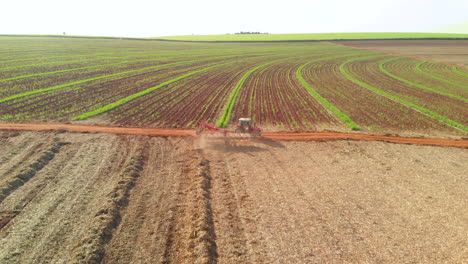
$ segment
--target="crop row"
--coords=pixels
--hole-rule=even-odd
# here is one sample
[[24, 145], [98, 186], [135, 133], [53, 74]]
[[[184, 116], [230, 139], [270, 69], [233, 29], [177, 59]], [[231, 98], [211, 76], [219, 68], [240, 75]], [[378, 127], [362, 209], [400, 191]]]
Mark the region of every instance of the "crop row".
[[127, 125], [133, 125], [138, 124], [154, 126], [173, 127], [187, 127], [194, 126], [198, 121], [210, 122], [214, 121], [218, 116], [227, 97], [233, 85], [246, 70], [250, 65], [262, 62], [261, 58], [251, 61], [246, 61], [238, 62], [210, 69], [198, 74], [189, 77], [176, 83], [163, 87], [146, 96], [141, 97], [121, 107], [117, 108], [113, 111], [109, 112], [108, 116], [118, 124]]
[[[210, 43], [145, 43], [137, 41], [98, 41], [93, 48], [83, 47], [89, 40], [79, 40], [68, 46], [60, 45], [68, 42], [61, 39], [55, 43], [29, 44], [0, 60], [0, 102], [0, 120], [79, 120], [93, 118], [97, 121], [129, 126], [194, 127], [199, 120], [216, 124], [227, 127], [241, 117], [251, 117], [260, 126], [294, 130], [344, 128], [385, 131], [445, 131], [466, 130], [468, 113], [466, 72], [464, 68], [399, 57], [327, 43], [288, 43], [288, 45], [272, 43], [239, 44], [229, 43], [221, 45]], [[49, 53], [47, 47], [56, 47], [60, 52]], [[4, 51], [0, 42], [0, 53]]]
[[338, 124], [337, 119], [333, 116], [319, 103], [310, 96], [307, 91], [296, 77], [296, 71], [299, 66], [314, 57], [306, 57], [304, 58], [290, 58], [286, 60], [272, 63], [258, 69], [248, 77], [240, 90], [238, 99], [234, 107], [233, 116], [232, 120], [236, 120], [241, 117], [251, 117], [260, 125], [271, 125], [288, 129], [307, 128], [318, 128], [325, 123], [330, 124]]
[[[308, 64], [302, 71], [302, 75], [309, 85], [319, 94], [334, 106], [344, 113], [361, 128], [368, 130], [396, 131], [400, 130], [413, 131], [420, 131], [434, 129], [445, 131], [451, 130], [449, 126], [427, 116], [413, 109], [375, 92], [352, 81], [343, 74], [340, 66], [351, 59], [355, 59], [366, 57], [366, 55], [358, 55], [327, 60], [323, 60]], [[368, 64], [361, 63], [356, 65], [362, 67]], [[359, 76], [367, 76], [367, 72], [365, 74]]]
[[26, 96], [30, 96], [36, 94], [65, 88], [84, 83], [86, 83], [98, 80], [108, 80], [116, 78], [121, 78], [126, 76], [139, 74], [147, 72], [152, 72], [158, 69], [170, 67], [174, 67], [176, 65], [182, 65], [186, 64], [189, 65], [192, 63], [204, 63], [208, 64], [214, 62], [219, 61], [223, 59], [226, 59], [230, 56], [222, 56], [218, 57], [212, 57], [208, 59], [198, 59], [186, 61], [182, 61], [167, 63], [160, 64], [154, 63], [147, 67], [126, 70], [124, 71], [118, 70], [114, 73], [101, 75], [98, 71], [96, 77], [94, 73], [95, 72], [91, 72], [92, 78], [81, 79], [71, 82], [66, 82], [66, 83], [50, 87], [42, 88], [34, 86], [34, 89], [31, 89], [30, 86], [22, 86], [29, 90], [27, 90], [21, 93], [16, 92], [12, 95], [7, 97], [0, 98], [0, 102], [8, 101]]
[[[418, 65], [425, 63], [414, 59], [396, 57], [380, 63], [380, 70], [396, 79], [409, 85], [417, 87], [434, 92], [457, 99], [462, 100], [462, 101], [468, 99], [468, 94], [466, 89], [462, 85], [453, 83], [453, 79], [444, 79], [423, 73], [424, 69], [417, 69]], [[439, 64], [448, 67], [453, 67], [447, 65]], [[438, 74], [443, 74], [440, 70]]]
[[164, 65], [170, 65], [177, 62], [177, 60], [149, 60], [145, 61], [126, 61], [118, 63], [103, 64], [50, 72], [46, 72], [29, 76], [22, 75], [9, 80], [0, 80], [1, 98], [7, 97], [23, 93], [40, 90], [82, 81], [106, 78], [139, 71], [151, 70]]
[[465, 102], [441, 94], [416, 87], [396, 79], [382, 72], [379, 66], [380, 62], [387, 59], [384, 57], [365, 57], [361, 58], [348, 60], [340, 66], [341, 73], [345, 75], [350, 79], [357, 83], [382, 95], [397, 101], [407, 106], [427, 114], [442, 121], [460, 128], [467, 125], [466, 117], [468, 113]]
[[468, 71], [465, 67], [465, 74], [463, 74], [462, 68], [456, 66], [438, 63], [423, 61], [418, 64], [418, 70], [425, 73], [433, 78], [452, 84], [454, 86], [468, 88]]
[[[177, 76], [206, 66], [207, 62], [202, 62], [190, 63], [172, 67], [168, 67], [151, 71], [134, 72], [131, 74], [123, 75], [119, 78], [109, 79], [98, 79], [91, 81], [79, 83], [48, 91], [7, 101], [2, 104], [0, 115], [9, 115], [15, 119], [19, 119], [40, 118], [38, 119], [56, 118], [61, 120], [90, 110], [97, 109], [103, 106], [136, 93]], [[215, 65], [220, 60], [210, 62]]]
[[[243, 63], [236, 67], [230, 66], [239, 64], [235, 61], [229, 62], [184, 75], [135, 95], [105, 107], [101, 110], [95, 111], [92, 115], [118, 108], [109, 114], [121, 124], [145, 124], [165, 126], [169, 124], [177, 127], [194, 125], [199, 121], [207, 121], [217, 117], [217, 107], [208, 107], [214, 103], [222, 107], [218, 99], [223, 98], [230, 89], [225, 85], [230, 85], [231, 76], [238, 76], [238, 71], [237, 67], [242, 67], [243, 72], [248, 69], [248, 65], [253, 65], [273, 58], [272, 57], [260, 57], [249, 59], [242, 59]], [[186, 111], [183, 109], [190, 109], [190, 105], [196, 104], [205, 100], [209, 100], [199, 107], [193, 107], [191, 111]], [[178, 120], [175, 120], [170, 116], [176, 116]], [[120, 107], [123, 103], [128, 103], [127, 105]], [[174, 110], [180, 107], [180, 111]], [[220, 71], [220, 67], [225, 70]], [[193, 88], [198, 86], [198, 90]], [[87, 117], [87, 112], [83, 115]], [[129, 112], [130, 116], [125, 115]], [[225, 82], [221, 83], [224, 78]], [[198, 113], [202, 110], [202, 114]], [[161, 117], [165, 119], [161, 121]], [[195, 74], [196, 76], [190, 77]]]

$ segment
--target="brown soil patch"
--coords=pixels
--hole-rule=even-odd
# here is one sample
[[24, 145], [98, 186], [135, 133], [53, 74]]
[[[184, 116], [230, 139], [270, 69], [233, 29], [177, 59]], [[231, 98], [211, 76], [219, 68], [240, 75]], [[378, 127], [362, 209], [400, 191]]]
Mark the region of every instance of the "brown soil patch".
[[[466, 177], [468, 153], [466, 149], [396, 144], [371, 141], [331, 141], [317, 142], [279, 141], [265, 138], [224, 140], [218, 137], [160, 137], [52, 132], [0, 132], [0, 144], [7, 147], [0, 155], [0, 167], [20, 171], [38, 160], [57, 142], [67, 142], [27, 181], [9, 193], [0, 204], [0, 263], [416, 263], [462, 263], [466, 255], [467, 209], [466, 205], [468, 183]], [[0, 169], [0, 180], [11, 175]], [[33, 153], [32, 158], [23, 158], [27, 152]]]

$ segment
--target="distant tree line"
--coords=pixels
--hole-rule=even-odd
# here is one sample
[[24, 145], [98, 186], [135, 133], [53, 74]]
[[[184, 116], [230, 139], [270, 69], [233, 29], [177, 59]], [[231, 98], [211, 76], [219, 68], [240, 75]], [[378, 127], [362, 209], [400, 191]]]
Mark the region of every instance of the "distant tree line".
[[265, 33], [259, 32], [248, 32], [250, 31], [246, 32], [240, 31], [242, 32], [238, 32], [234, 34], [270, 34], [266, 32]]

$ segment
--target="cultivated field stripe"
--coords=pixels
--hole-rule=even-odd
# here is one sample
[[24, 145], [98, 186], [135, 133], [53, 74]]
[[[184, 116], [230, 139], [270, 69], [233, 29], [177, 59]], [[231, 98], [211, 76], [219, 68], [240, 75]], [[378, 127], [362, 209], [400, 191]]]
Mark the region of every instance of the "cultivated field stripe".
[[272, 63], [284, 60], [290, 59], [292, 58], [284, 58], [286, 59], [282, 59], [268, 62], [257, 66], [253, 68], [245, 74], [244, 75], [238, 83], [234, 89], [234, 90], [230, 97], [228, 102], [225, 107], [222, 115], [216, 124], [217, 124], [218, 127], [226, 127], [230, 120], [235, 102], [237, 98], [239, 92], [246, 80], [252, 73], [261, 68]]
[[67, 64], [77, 62], [86, 62], [98, 60], [100, 60], [103, 58], [95, 58], [93, 59], [75, 60], [65, 61], [47, 62], [32, 64], [15, 66], [0, 68], [0, 70], [7, 70], [20, 68], [27, 67], [48, 65], [55, 64]]
[[457, 86], [467, 89], [468, 87], [468, 86], [462, 85], [451, 81], [437, 76], [433, 74], [426, 72], [425, 71], [421, 69], [421, 66], [426, 63], [429, 63], [426, 61], [422, 61], [416, 65], [416, 69], [417, 71], [430, 77], [431, 78], [436, 79], [440, 81], [444, 82]]
[[455, 72], [463, 76], [468, 76], [468, 73], [467, 73], [460, 71], [461, 70], [457, 67], [453, 67], [454, 71]]
[[310, 93], [313, 97], [336, 116], [350, 128], [353, 130], [360, 130], [360, 128], [352, 119], [337, 108], [331, 103], [319, 94], [302, 76], [301, 71], [308, 65], [315, 62], [319, 61], [332, 59], [342, 57], [351, 56], [355, 54], [347, 54], [349, 55], [337, 56], [327, 57], [314, 60], [308, 62], [299, 67], [296, 72], [296, 75], [303, 85]]
[[96, 65], [77, 68], [68, 69], [55, 71], [40, 73], [20, 76], [4, 79], [0, 79], [0, 82], [21, 79], [30, 77], [34, 77], [53, 74], [73, 71], [87, 69], [102, 67], [115, 65], [129, 63], [146, 62], [153, 61], [157, 61], [174, 58], [178, 58], [176, 57], [164, 57], [162, 58], [155, 59], [149, 60], [135, 60], [125, 61], [114, 63], [102, 64]]
[[28, 58], [18, 59], [8, 60], [0, 61], [0, 64], [12, 62], [18, 62], [23, 61], [47, 59], [60, 58], [80, 57], [88, 57], [91, 55], [83, 55], [71, 56], [67, 55], [69, 56], [58, 56], [44, 57]]
[[226, 127], [230, 121], [234, 106], [236, 100], [239, 92], [246, 80], [252, 73], [261, 68], [275, 62], [291, 59], [291, 57], [287, 58], [268, 62], [264, 64], [258, 66], [252, 69], [243, 76], [234, 89], [233, 93], [232, 93], [230, 98], [223, 111], [223, 113], [219, 120], [217, 121], [216, 125], [219, 127]]
[[[0, 79], [0, 82], [21, 79], [25, 78], [41, 76], [46, 75], [58, 73], [68, 72], [73, 71], [87, 69], [102, 67], [121, 64], [130, 63], [146, 62], [153, 61], [168, 60], [166, 59], [180, 58], [180, 56], [172, 56], [170, 57], [159, 57], [155, 59], [131, 60], [124, 61], [115, 63], [111, 63], [103, 64], [96, 65], [69, 69], [54, 71], [41, 73], [25, 75], [4, 79]], [[200, 56], [205, 56], [209, 54], [197, 54], [197, 55], [193, 57]], [[124, 58], [133, 57], [131, 56], [125, 56]], [[239, 55], [237, 54], [230, 54], [233, 56]], [[264, 53], [266, 54], [270, 54], [268, 53]], [[259, 55], [265, 55], [261, 54]]]
[[[175, 65], [193, 62], [205, 60], [203, 59], [198, 59], [196, 60], [185, 61], [152, 66], [143, 68], [127, 71], [117, 73], [108, 75], [95, 77], [83, 80], [73, 82], [69, 83], [41, 89], [30, 91], [24, 93], [18, 94], [0, 99], [0, 103], [32, 95], [46, 92], [75, 85], [84, 83], [96, 80], [108, 78], [125, 74], [130, 73], [136, 72], [144, 70], [162, 68]], [[220, 58], [220, 57], [214, 57], [209, 60]], [[220, 56], [223, 57], [227, 56]]]
[[98, 115], [111, 110], [139, 97], [143, 96], [158, 89], [167, 85], [196, 74], [202, 72], [206, 71], [210, 69], [239, 61], [240, 60], [235, 60], [237, 61], [233, 61], [212, 66], [198, 70], [182, 75], [153, 87], [131, 95], [119, 100], [115, 102], [89, 112], [87, 112], [73, 118], [73, 120], [81, 120]]
[[378, 94], [398, 102], [421, 112], [437, 119], [447, 124], [460, 129], [464, 131], [468, 131], [468, 127], [461, 124], [446, 117], [419, 106], [388, 93], [361, 81], [355, 78], [345, 70], [345, 65], [346, 65], [355, 61], [372, 58], [378, 56], [370, 56], [368, 57], [354, 58], [343, 62], [340, 66], [340, 72], [345, 76], [351, 81], [364, 87]]
[[446, 96], [459, 100], [466, 102], [468, 102], [468, 99], [463, 98], [459, 96], [443, 92], [420, 84], [414, 83], [408, 80], [401, 77], [395, 75], [391, 73], [385, 69], [384, 64], [395, 60], [402, 59], [399, 57], [395, 57], [397, 58], [391, 58], [387, 60], [383, 61], [378, 65], [380, 70], [387, 75], [393, 78], [410, 85], [426, 90]]

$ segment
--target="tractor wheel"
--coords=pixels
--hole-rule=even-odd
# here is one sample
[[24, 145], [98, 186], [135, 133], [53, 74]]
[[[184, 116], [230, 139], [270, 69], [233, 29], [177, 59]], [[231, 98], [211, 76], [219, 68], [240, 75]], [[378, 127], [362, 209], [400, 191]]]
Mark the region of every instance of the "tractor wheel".
[[250, 134], [254, 137], [257, 137], [261, 135], [261, 132], [259, 131], [254, 131]]
[[235, 131], [233, 132], [238, 133], [244, 133], [244, 129], [241, 127], [236, 127]]

